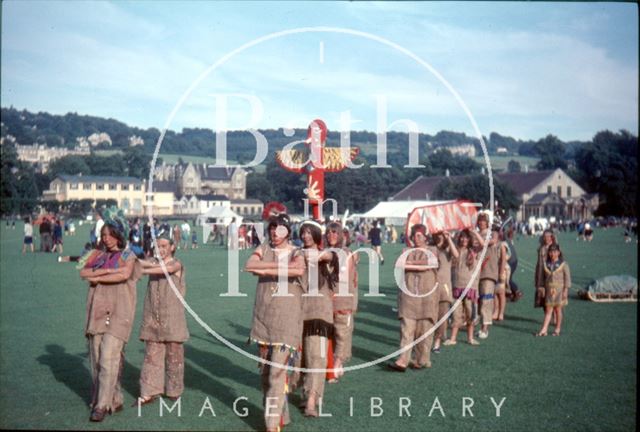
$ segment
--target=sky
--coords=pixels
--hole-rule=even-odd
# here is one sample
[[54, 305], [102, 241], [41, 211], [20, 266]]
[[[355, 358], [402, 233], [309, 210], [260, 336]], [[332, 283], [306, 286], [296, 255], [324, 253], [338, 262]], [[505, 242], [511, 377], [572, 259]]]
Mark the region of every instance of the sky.
[[13, 1], [2, 1], [1, 106], [60, 114], [70, 112], [112, 118], [136, 127], [236, 129], [289, 127], [304, 128], [315, 118], [322, 118], [331, 130], [417, 130], [427, 133], [449, 130], [488, 136], [491, 131], [521, 139], [538, 139], [551, 133], [564, 140], [589, 140], [597, 131], [626, 129], [638, 135], [638, 8], [634, 3], [448, 2], [151, 2]]

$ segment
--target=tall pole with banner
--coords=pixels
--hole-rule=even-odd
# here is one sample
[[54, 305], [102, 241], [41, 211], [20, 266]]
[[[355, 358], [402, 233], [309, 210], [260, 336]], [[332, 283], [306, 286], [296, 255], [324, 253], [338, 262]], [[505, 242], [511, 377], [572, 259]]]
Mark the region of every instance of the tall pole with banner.
[[307, 151], [287, 149], [276, 152], [276, 159], [281, 166], [289, 171], [299, 173], [307, 173], [307, 185], [304, 192], [312, 211], [312, 217], [316, 220], [323, 220], [321, 209], [325, 196], [325, 185], [324, 178], [325, 172], [339, 172], [346, 168], [349, 161], [353, 161], [359, 152], [359, 148], [348, 148], [348, 151], [338, 147], [326, 147], [328, 129], [324, 121], [320, 119], [315, 119], [309, 125], [305, 142], [308, 147]]

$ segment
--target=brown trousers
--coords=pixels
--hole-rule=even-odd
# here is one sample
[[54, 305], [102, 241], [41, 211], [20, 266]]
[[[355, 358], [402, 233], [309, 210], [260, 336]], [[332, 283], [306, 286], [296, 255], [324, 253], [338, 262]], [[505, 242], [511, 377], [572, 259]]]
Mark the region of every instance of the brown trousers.
[[[328, 339], [323, 336], [305, 336], [303, 342], [303, 352], [306, 369], [326, 369], [327, 363], [327, 353]], [[304, 377], [304, 397], [308, 398], [315, 395], [316, 400], [323, 397], [326, 372], [305, 372]]]
[[[287, 390], [287, 376], [288, 372], [286, 368], [273, 367], [267, 364], [261, 364], [262, 371], [261, 376], [261, 381], [263, 393], [263, 404], [265, 408], [265, 419], [266, 429], [275, 429], [280, 427], [281, 419], [286, 426], [290, 421], [286, 394]], [[289, 360], [290, 353], [288, 349], [282, 351], [279, 346], [275, 346], [270, 350], [261, 350], [261, 357], [276, 364], [287, 365]]]
[[124, 362], [124, 351], [125, 342], [109, 334], [98, 334], [88, 336], [89, 353], [93, 383], [92, 399], [91, 406], [112, 411], [123, 404], [123, 396], [120, 382], [122, 369]]
[[166, 396], [176, 398], [180, 396], [184, 390], [184, 347], [183, 343], [177, 342], [160, 342], [146, 341], [145, 346], [145, 353], [140, 380], [140, 394], [142, 398], [165, 394]]
[[[417, 320], [408, 318], [401, 318], [401, 347], [405, 347], [411, 344], [427, 332], [433, 327], [433, 321], [426, 319]], [[412, 348], [405, 351], [399, 357], [398, 362], [407, 365], [409, 364], [411, 357], [411, 352], [415, 350], [415, 363], [420, 366], [430, 366], [430, 355], [433, 338], [433, 333]]]
[[335, 340], [334, 355], [334, 359], [340, 359], [343, 366], [352, 358], [352, 342], [354, 327], [354, 318], [353, 313], [347, 314], [336, 313], [334, 316], [334, 336]]
[[496, 284], [493, 280], [487, 279], [482, 279], [479, 286], [480, 302], [480, 314], [482, 321], [482, 325], [491, 325], [492, 321], [494, 305], [494, 301], [495, 289]]

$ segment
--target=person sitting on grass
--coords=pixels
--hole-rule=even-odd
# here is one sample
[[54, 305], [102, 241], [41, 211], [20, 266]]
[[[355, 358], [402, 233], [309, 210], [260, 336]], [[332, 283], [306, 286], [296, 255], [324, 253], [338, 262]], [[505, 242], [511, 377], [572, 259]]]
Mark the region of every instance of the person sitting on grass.
[[185, 271], [181, 262], [175, 258], [176, 244], [169, 236], [169, 232], [161, 232], [156, 239], [158, 257], [150, 260], [141, 260], [142, 273], [149, 275], [147, 290], [144, 302], [142, 322], [140, 332], [140, 340], [145, 341], [145, 354], [140, 379], [140, 396], [134, 404], [143, 405], [153, 401], [163, 394], [172, 400], [177, 400], [184, 391], [184, 343], [189, 337], [185, 316], [184, 306], [171, 287], [175, 287], [183, 298], [186, 294]]
[[563, 309], [568, 303], [568, 293], [571, 286], [571, 277], [568, 263], [564, 260], [559, 245], [553, 244], [549, 246], [546, 259], [544, 263], [544, 277], [543, 281], [545, 293], [544, 294], [544, 306], [545, 314], [543, 324], [541, 330], [534, 336], [546, 336], [551, 319], [553, 314], [555, 314], [556, 320], [553, 336], [559, 336], [561, 332], [561, 328], [563, 320]]

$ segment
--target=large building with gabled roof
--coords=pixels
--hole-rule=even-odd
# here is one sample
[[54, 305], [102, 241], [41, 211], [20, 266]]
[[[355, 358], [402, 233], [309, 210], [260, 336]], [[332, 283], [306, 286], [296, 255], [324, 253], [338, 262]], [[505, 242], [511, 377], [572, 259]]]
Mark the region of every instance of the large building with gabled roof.
[[[512, 173], [495, 173], [494, 177], [510, 186], [521, 200], [521, 205], [517, 212], [517, 220], [527, 220], [531, 217], [554, 217], [558, 219], [581, 220], [592, 218], [599, 204], [598, 194], [589, 194], [581, 187], [565, 172], [561, 169], [554, 170], [535, 171]], [[434, 193], [438, 185], [447, 177], [454, 182], [462, 179], [467, 176], [420, 176], [390, 199], [399, 201], [414, 200], [435, 200]]]

